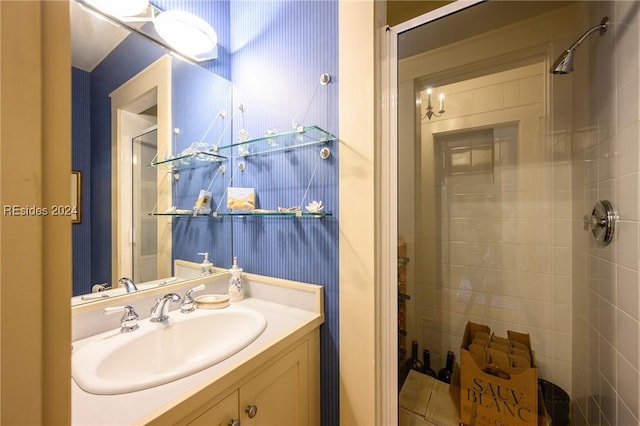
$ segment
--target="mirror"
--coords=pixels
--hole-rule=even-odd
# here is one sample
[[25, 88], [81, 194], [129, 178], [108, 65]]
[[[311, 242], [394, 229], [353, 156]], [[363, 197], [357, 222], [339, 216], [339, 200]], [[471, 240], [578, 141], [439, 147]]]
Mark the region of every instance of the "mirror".
[[[72, 51], [72, 170], [82, 172], [81, 204], [81, 220], [73, 225], [73, 297], [79, 301], [89, 301], [116, 295], [119, 278], [131, 277], [139, 289], [155, 287], [160, 283], [173, 283], [200, 276], [199, 265], [206, 253], [215, 267], [226, 269], [231, 265], [231, 221], [203, 215], [175, 215], [176, 210], [192, 210], [202, 189], [211, 192], [211, 205], [215, 206], [223, 197], [230, 178], [226, 159], [208, 155], [191, 155], [179, 160], [169, 160], [189, 150], [208, 151], [214, 146], [230, 145], [231, 82], [202, 66], [185, 60], [136, 32], [131, 32], [104, 19], [72, 0], [70, 4]], [[96, 288], [114, 288], [105, 294], [92, 293]]]

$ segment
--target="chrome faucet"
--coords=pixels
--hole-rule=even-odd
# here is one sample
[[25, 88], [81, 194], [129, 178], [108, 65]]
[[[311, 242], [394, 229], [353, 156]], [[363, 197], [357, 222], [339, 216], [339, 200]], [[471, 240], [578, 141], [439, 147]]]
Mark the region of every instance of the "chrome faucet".
[[196, 309], [194, 305], [195, 305], [195, 299], [190, 295], [194, 292], [200, 291], [205, 289], [205, 284], [200, 285], [195, 287], [187, 291], [184, 296], [181, 308], [181, 313], [187, 313], [192, 312]]
[[175, 293], [170, 293], [158, 298], [157, 297], [155, 304], [151, 310], [151, 322], [160, 322], [168, 319], [169, 303], [175, 303], [180, 301], [181, 299], [179, 295]]
[[109, 315], [115, 313], [124, 311], [124, 314], [121, 319], [121, 333], [130, 332], [139, 328], [138, 321], [139, 317], [132, 306], [126, 305], [122, 306], [108, 307], [104, 308], [104, 313]]
[[138, 290], [135, 284], [132, 279], [125, 277], [124, 277], [119, 280], [119, 284], [124, 287], [127, 293], [129, 293], [134, 292]]

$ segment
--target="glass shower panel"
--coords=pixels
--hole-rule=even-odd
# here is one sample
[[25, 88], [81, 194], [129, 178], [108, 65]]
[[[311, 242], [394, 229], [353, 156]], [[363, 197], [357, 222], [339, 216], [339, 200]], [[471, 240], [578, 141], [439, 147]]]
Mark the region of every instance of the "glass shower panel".
[[132, 140], [132, 165], [133, 169], [132, 178], [133, 194], [132, 198], [133, 248], [133, 279], [136, 283], [152, 281], [158, 278], [158, 264], [157, 243], [158, 237], [157, 218], [148, 214], [156, 209], [158, 188], [157, 177], [157, 169], [150, 166], [157, 155], [157, 130], [154, 129], [137, 137]]
[[[442, 367], [448, 350], [458, 353], [466, 321], [485, 324], [502, 337], [509, 329], [531, 334], [541, 376], [552, 380], [566, 390], [571, 390], [571, 343], [570, 299], [556, 297], [560, 288], [563, 294], [571, 293], [571, 162], [570, 115], [564, 108], [566, 99], [571, 97], [571, 85], [557, 85], [548, 72], [555, 52], [573, 37], [572, 32], [549, 24], [578, 14], [579, 5], [555, 2], [487, 2], [399, 35], [399, 184], [399, 234], [407, 244], [407, 290], [411, 298], [405, 301], [407, 342], [417, 340], [421, 349], [430, 349], [433, 369]], [[445, 111], [440, 115], [427, 115], [428, 102], [437, 103], [441, 93]], [[543, 21], [546, 31], [538, 31]]]

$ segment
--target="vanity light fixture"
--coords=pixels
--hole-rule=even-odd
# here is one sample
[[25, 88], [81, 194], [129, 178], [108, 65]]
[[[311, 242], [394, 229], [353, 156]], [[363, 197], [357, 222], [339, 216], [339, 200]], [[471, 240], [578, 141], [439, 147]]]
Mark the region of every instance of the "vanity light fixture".
[[84, 0], [89, 4], [109, 15], [116, 17], [129, 17], [138, 15], [146, 11], [149, 6], [149, 0]]
[[423, 121], [426, 116], [430, 121], [433, 116], [439, 117], [445, 112], [444, 107], [444, 94], [441, 93], [439, 96], [439, 109], [437, 113], [433, 111], [433, 107], [431, 101], [432, 88], [427, 88], [427, 106], [424, 114], [421, 118]]
[[217, 35], [213, 28], [204, 20], [192, 14], [181, 11], [172, 10], [159, 13], [154, 20], [154, 27], [157, 32], [164, 41], [178, 52], [191, 58], [197, 61], [217, 58]]

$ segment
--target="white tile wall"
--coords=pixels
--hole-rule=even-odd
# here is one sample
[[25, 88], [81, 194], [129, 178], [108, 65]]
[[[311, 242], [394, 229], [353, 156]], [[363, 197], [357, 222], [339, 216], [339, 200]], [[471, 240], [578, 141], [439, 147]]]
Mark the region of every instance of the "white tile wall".
[[[574, 333], [572, 363], [573, 405], [572, 419], [575, 424], [640, 425], [640, 383], [639, 260], [639, 184], [640, 158], [638, 149], [640, 110], [639, 94], [640, 30], [640, 3], [620, 1], [612, 2], [584, 3], [588, 18], [583, 25], [590, 26], [606, 15], [612, 23], [604, 37], [597, 37], [584, 46], [584, 60], [572, 75], [574, 104], [589, 101], [590, 113], [578, 108], [574, 109], [573, 186], [574, 223], [579, 223], [581, 215], [587, 212], [598, 199], [608, 199], [617, 207], [620, 216], [614, 241], [608, 248], [601, 248], [587, 233], [573, 240], [573, 315]], [[591, 129], [585, 139], [584, 129]]]
[[[543, 112], [545, 67], [541, 62], [440, 87], [433, 93], [446, 93], [447, 112], [441, 119], [422, 125], [421, 170], [425, 172], [420, 186], [431, 190], [422, 191], [417, 204], [436, 206], [436, 227], [429, 232], [419, 230], [421, 251], [416, 252], [417, 298], [415, 302], [418, 316], [414, 335], [432, 350], [434, 362], [438, 366], [445, 351], [458, 349], [465, 323], [469, 320], [489, 324], [497, 334], [504, 335], [510, 329], [532, 333], [541, 374], [570, 391], [571, 334], [572, 330], [571, 309], [572, 238], [571, 165], [567, 158], [555, 163], [549, 161], [554, 151], [565, 152], [569, 138], [557, 138], [553, 144], [540, 135], [538, 127]], [[441, 142], [432, 136], [442, 129], [468, 130], [486, 126], [497, 126], [495, 138], [495, 166], [492, 179], [476, 175], [432, 176], [433, 170], [442, 170]], [[439, 302], [435, 307], [429, 297], [421, 297], [422, 290], [439, 295]], [[417, 218], [416, 229], [428, 222]], [[520, 122], [505, 128], [503, 122]], [[429, 287], [422, 287], [421, 282], [431, 282]]]

